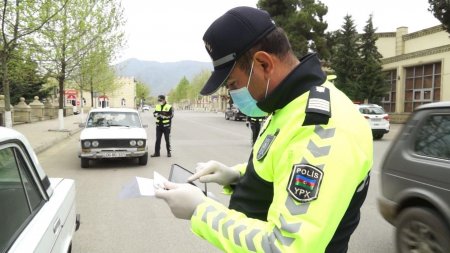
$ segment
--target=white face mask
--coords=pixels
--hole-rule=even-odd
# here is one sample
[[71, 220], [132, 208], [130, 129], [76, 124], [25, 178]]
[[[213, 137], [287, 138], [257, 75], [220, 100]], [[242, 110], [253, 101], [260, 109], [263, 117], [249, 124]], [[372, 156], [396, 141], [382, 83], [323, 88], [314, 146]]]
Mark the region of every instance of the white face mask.
[[[253, 71], [253, 68], [254, 62], [253, 60], [252, 64], [247, 85], [247, 86], [234, 90], [230, 90], [230, 94], [233, 100], [233, 101], [242, 112], [248, 116], [255, 117], [261, 117], [269, 115], [267, 114], [269, 113], [263, 111], [256, 105], [257, 101], [253, 98], [248, 89]], [[269, 79], [266, 85], [265, 97], [267, 96], [268, 84], [269, 86], [270, 79]]]
[[164, 101], [160, 101], [159, 103], [160, 105], [164, 105]]

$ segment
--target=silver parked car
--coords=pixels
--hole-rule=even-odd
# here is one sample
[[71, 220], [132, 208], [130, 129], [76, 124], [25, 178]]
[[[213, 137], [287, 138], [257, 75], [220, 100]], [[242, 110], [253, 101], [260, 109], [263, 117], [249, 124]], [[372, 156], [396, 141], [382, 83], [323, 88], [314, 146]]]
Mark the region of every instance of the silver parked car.
[[422, 105], [415, 110], [387, 152], [381, 170], [381, 195], [378, 201], [379, 211], [386, 220], [396, 227], [396, 243], [398, 252], [402, 253], [411, 252], [427, 252], [446, 253], [450, 252], [450, 102], [439, 102]]

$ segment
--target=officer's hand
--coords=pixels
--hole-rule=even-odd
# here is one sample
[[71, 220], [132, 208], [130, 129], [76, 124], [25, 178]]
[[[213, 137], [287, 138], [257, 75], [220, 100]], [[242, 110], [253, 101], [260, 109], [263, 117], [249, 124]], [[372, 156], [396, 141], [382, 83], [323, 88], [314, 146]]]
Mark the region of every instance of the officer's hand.
[[237, 182], [240, 176], [240, 172], [219, 162], [212, 160], [205, 163], [198, 163], [196, 169], [196, 173], [189, 178], [188, 181], [193, 181], [197, 179], [205, 183], [214, 182], [224, 186], [224, 185], [228, 185]]
[[192, 216], [197, 206], [204, 201], [206, 197], [201, 190], [197, 187], [187, 183], [183, 184], [179, 184], [168, 181], [164, 183], [165, 189], [159, 189], [155, 191], [155, 197], [162, 199], [167, 203], [175, 217], [182, 219], [191, 219]]

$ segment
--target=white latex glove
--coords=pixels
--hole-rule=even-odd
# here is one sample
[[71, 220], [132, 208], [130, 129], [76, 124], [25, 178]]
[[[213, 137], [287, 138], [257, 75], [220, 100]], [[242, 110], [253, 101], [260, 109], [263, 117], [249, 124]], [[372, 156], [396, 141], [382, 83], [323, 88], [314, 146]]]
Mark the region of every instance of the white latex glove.
[[183, 184], [179, 184], [168, 181], [164, 183], [165, 189], [159, 189], [155, 191], [155, 197], [162, 199], [167, 203], [175, 217], [181, 219], [185, 219], [190, 220], [196, 208], [199, 204], [203, 202], [206, 197], [202, 191], [197, 187], [187, 183]]
[[240, 176], [240, 172], [219, 162], [212, 160], [205, 163], [198, 163], [196, 168], [196, 172], [192, 176], [188, 178], [188, 181], [193, 181], [197, 179], [204, 183], [214, 182], [219, 184], [223, 186], [231, 184], [237, 182]]

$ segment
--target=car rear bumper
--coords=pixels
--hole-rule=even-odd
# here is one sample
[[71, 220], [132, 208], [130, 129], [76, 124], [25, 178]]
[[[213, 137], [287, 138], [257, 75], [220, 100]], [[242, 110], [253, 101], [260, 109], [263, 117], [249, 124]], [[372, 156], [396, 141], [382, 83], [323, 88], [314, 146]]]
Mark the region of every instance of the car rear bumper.
[[372, 129], [372, 132], [376, 134], [380, 133], [384, 134], [389, 133], [389, 128], [385, 129]]
[[396, 214], [398, 206], [397, 203], [394, 202], [383, 197], [378, 197], [377, 202], [379, 211], [383, 218], [391, 224], [394, 225], [395, 221]]

